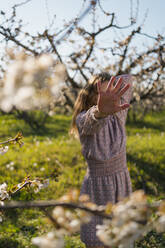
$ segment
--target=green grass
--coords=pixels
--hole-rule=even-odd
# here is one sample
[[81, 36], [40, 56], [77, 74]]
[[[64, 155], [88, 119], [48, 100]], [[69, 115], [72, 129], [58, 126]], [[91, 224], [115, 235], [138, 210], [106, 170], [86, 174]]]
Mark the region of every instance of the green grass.
[[[76, 188], [80, 189], [83, 178], [86, 172], [86, 164], [81, 152], [81, 147], [79, 141], [68, 137], [68, 130], [72, 116], [67, 116], [59, 115], [49, 118], [45, 129], [37, 133], [31, 130], [30, 127], [20, 120], [16, 120], [13, 115], [0, 116], [0, 133], [1, 141], [14, 136], [21, 130], [23, 134], [25, 145], [21, 148], [15, 146], [11, 147], [5, 155], [1, 156], [0, 173], [0, 184], [6, 182], [10, 187], [19, 183], [29, 174], [32, 180], [37, 177], [50, 178], [50, 184], [47, 189], [43, 189], [37, 194], [23, 190], [14, 197], [15, 200], [45, 200], [58, 198], [72, 188]], [[144, 120], [136, 123], [127, 123], [126, 127], [127, 135], [127, 159], [134, 191], [138, 189], [143, 189], [151, 199], [160, 199], [164, 198], [165, 184], [164, 176], [165, 160], [165, 110], [164, 112], [147, 115]], [[51, 230], [52, 226], [45, 220], [45, 216], [43, 212], [36, 209], [30, 209], [22, 210], [21, 209], [4, 212], [3, 222], [0, 225], [1, 229], [0, 236], [0, 248], [11, 248], [36, 247], [31, 244], [31, 238], [41, 235]], [[165, 236], [151, 232], [144, 239], [136, 244], [137, 248], [154, 247], [165, 247]], [[79, 234], [70, 237], [66, 237], [66, 244], [65, 248], [84, 248], [85, 246], [80, 240]], [[13, 161], [14, 165], [8, 165]]]
[[151, 115], [147, 115], [143, 121], [139, 121], [135, 123], [127, 123], [127, 153], [128, 165], [130, 169], [130, 172], [134, 189], [135, 190], [139, 188], [143, 188], [145, 192], [149, 195], [159, 199], [164, 197], [165, 183], [164, 177], [165, 159], [165, 125], [164, 127], [165, 119], [165, 111], [160, 113], [155, 113]]

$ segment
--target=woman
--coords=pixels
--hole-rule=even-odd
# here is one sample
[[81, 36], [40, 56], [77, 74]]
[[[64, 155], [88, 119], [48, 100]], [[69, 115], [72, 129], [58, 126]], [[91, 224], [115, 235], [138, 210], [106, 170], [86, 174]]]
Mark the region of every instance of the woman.
[[[85, 88], [81, 90], [75, 103], [73, 116], [71, 133], [78, 131], [79, 136], [82, 147], [82, 153], [88, 165], [86, 174], [83, 181], [80, 194], [89, 194], [90, 200], [98, 205], [106, 205], [108, 202], [115, 203], [132, 193], [132, 186], [129, 173], [126, 162], [126, 137], [125, 128], [126, 118], [132, 94], [132, 77], [129, 75], [123, 75], [116, 77], [112, 77], [107, 73], [100, 73], [93, 78]], [[88, 223], [82, 225], [80, 235], [81, 241], [85, 243], [87, 248], [107, 247], [99, 239], [96, 234], [96, 224], [102, 224], [102, 217], [98, 216], [92, 216], [92, 220]]]

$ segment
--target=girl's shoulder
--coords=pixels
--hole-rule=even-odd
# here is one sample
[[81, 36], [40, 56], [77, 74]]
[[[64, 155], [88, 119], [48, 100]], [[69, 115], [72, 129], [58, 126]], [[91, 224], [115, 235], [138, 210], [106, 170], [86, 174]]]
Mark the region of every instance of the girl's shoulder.
[[76, 119], [85, 114], [86, 112], [86, 110], [85, 110], [81, 111], [81, 112], [77, 114]]
[[92, 119], [90, 118], [95, 119], [94, 117], [94, 113], [96, 109], [96, 105], [91, 106], [88, 110], [84, 110], [79, 113], [76, 118], [76, 122], [77, 121], [81, 119], [85, 119], [83, 118], [87, 119], [85, 118], [90, 119]]
[[83, 116], [86, 112], [86, 110], [85, 110], [81, 111], [81, 112], [77, 114], [76, 119], [76, 124], [78, 124], [78, 123], [82, 118]]

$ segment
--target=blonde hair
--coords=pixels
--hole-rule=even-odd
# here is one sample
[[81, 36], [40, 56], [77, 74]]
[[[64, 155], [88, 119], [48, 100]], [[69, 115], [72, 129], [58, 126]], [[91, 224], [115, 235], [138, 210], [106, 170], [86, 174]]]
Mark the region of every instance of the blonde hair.
[[85, 110], [87, 111], [88, 109], [94, 105], [91, 100], [97, 93], [97, 82], [100, 81], [102, 83], [106, 81], [109, 81], [111, 77], [109, 73], [103, 72], [102, 72], [91, 77], [86, 86], [82, 89], [80, 91], [75, 102], [73, 110], [73, 115], [71, 125], [69, 132], [70, 135], [72, 136], [72, 135], [76, 138], [78, 138], [78, 132], [76, 124], [76, 118], [79, 113]]

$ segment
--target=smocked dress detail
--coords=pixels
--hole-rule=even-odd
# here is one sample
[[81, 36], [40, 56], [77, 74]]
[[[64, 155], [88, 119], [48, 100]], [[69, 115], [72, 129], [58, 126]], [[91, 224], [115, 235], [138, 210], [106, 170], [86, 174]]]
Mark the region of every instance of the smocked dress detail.
[[[86, 111], [82, 111], [76, 118], [76, 123], [78, 128], [80, 141], [82, 146], [82, 152], [87, 164], [87, 171], [81, 186], [80, 195], [85, 194], [89, 194], [90, 200], [98, 205], [106, 205], [107, 202], [115, 203], [132, 193], [132, 186], [130, 176], [126, 162], [126, 142], [125, 123], [128, 110], [123, 110], [113, 115], [108, 115], [107, 117], [99, 119], [95, 118], [94, 114], [96, 107], [95, 105]], [[93, 215], [91, 221], [81, 226], [80, 235], [81, 241], [87, 245], [93, 247], [100, 246], [106, 247], [99, 239], [96, 235], [96, 224], [102, 224], [102, 217]], [[126, 82], [131, 84], [131, 86], [124, 94], [121, 99], [121, 103], [129, 103], [132, 96], [132, 77], [129, 75], [122, 75], [123, 79], [122, 88]]]

